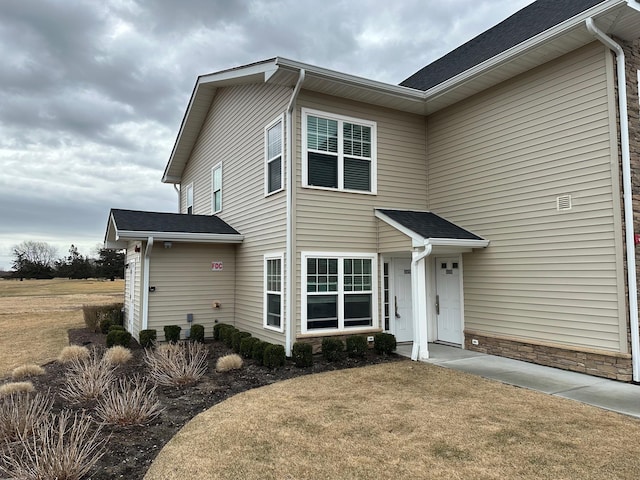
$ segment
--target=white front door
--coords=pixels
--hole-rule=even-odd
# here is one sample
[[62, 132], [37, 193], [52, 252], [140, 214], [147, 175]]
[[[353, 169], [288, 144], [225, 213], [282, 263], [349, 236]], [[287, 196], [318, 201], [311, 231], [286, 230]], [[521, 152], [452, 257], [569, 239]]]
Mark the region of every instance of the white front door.
[[413, 340], [412, 292], [411, 279], [411, 259], [394, 258], [393, 261], [393, 278], [394, 284], [393, 293], [393, 297], [390, 302], [390, 316], [395, 324], [394, 332], [397, 342], [407, 342]]
[[132, 261], [129, 264], [128, 291], [128, 297], [127, 313], [128, 325], [127, 330], [132, 333], [133, 329], [134, 319], [135, 297], [136, 263]]
[[462, 344], [462, 336], [461, 300], [460, 289], [460, 267], [459, 258], [455, 257], [440, 257], [435, 259], [436, 267], [436, 297], [437, 329], [437, 337], [438, 341], [455, 344]]

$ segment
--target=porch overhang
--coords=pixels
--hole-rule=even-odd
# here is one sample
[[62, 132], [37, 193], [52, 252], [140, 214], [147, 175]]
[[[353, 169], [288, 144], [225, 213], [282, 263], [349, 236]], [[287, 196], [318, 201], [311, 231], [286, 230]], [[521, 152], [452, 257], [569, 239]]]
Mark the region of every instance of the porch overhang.
[[425, 211], [399, 210], [395, 209], [375, 209], [374, 213], [377, 218], [409, 237], [413, 248], [424, 248], [428, 246], [433, 249], [433, 253], [458, 253], [468, 251], [477, 248], [484, 248], [489, 245], [489, 241], [431, 212]]

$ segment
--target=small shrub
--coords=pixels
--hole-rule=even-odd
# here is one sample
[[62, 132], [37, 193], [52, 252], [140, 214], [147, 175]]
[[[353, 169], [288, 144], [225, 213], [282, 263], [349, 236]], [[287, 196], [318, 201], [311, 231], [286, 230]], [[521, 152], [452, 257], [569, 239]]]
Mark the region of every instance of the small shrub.
[[230, 354], [219, 358], [216, 363], [216, 372], [226, 372], [232, 370], [236, 370], [242, 368], [243, 362], [242, 358], [237, 354]]
[[223, 328], [220, 334], [221, 336], [221, 340], [228, 348], [232, 348], [233, 344], [233, 335], [235, 332], [239, 332], [239, 330], [233, 326], [228, 326], [225, 328]]
[[108, 334], [110, 328], [114, 325], [113, 321], [109, 318], [102, 318], [99, 322], [100, 329], [101, 333], [106, 334]]
[[325, 337], [322, 341], [321, 351], [323, 356], [326, 361], [331, 362], [335, 362], [343, 359], [344, 355], [344, 344], [342, 340], [338, 338], [330, 337]]
[[108, 349], [116, 345], [119, 345], [126, 348], [129, 348], [131, 340], [131, 334], [125, 330], [116, 329], [111, 331], [107, 334], [106, 341], [106, 345]]
[[63, 364], [72, 362], [74, 361], [89, 358], [90, 352], [88, 348], [84, 346], [74, 345], [69, 345], [71, 346], [64, 347], [59, 356], [58, 361]]
[[43, 421], [50, 411], [54, 402], [54, 398], [50, 395], [15, 393], [4, 396], [0, 402], [0, 443], [5, 441], [12, 442], [22, 438], [29, 438], [37, 424]]
[[166, 386], [183, 386], [195, 384], [207, 372], [207, 359], [209, 351], [205, 344], [194, 342], [164, 344], [154, 351], [150, 349], [145, 350], [144, 360], [149, 368], [149, 376], [156, 384]]
[[67, 409], [60, 414], [47, 416], [34, 427], [32, 439], [19, 437], [19, 447], [23, 454], [6, 456], [4, 465], [0, 464], [0, 471], [4, 471], [10, 478], [31, 479], [57, 479], [76, 480], [84, 477], [104, 454], [107, 443], [101, 434], [101, 425], [94, 429], [95, 424], [90, 415], [84, 413], [72, 415]]
[[176, 325], [168, 325], [164, 327], [165, 341], [169, 342], [174, 343], [178, 342], [180, 338], [181, 327]]
[[156, 342], [157, 336], [157, 331], [154, 329], [146, 329], [140, 331], [139, 335], [139, 339], [140, 345], [144, 348], [149, 348], [153, 347]]
[[367, 351], [368, 347], [368, 343], [366, 337], [362, 335], [354, 335], [346, 338], [346, 349], [347, 355], [351, 358], [363, 358]]
[[263, 365], [264, 355], [264, 350], [270, 343], [263, 341], [258, 341], [253, 345], [252, 351], [251, 358], [255, 361], [260, 365]]
[[69, 365], [65, 378], [66, 384], [60, 393], [62, 397], [71, 402], [75, 403], [87, 400], [95, 400], [108, 390], [114, 378], [114, 373], [115, 367], [106, 362], [95, 348], [87, 358], [79, 359], [72, 361]]
[[204, 343], [205, 333], [205, 329], [203, 325], [198, 324], [194, 324], [191, 326], [190, 333], [190, 339], [195, 342], [197, 342]]
[[292, 352], [292, 356], [295, 366], [300, 368], [309, 367], [313, 365], [312, 345], [308, 343], [300, 342], [296, 342], [293, 346]]
[[218, 341], [221, 340], [220, 333], [221, 335], [221, 330], [229, 326], [230, 325], [222, 323], [218, 323], [214, 325], [213, 330], [213, 339]]
[[41, 366], [34, 364], [26, 364], [21, 366], [14, 368], [12, 372], [12, 380], [18, 380], [34, 376], [39, 376], [45, 374], [45, 370]]
[[268, 368], [272, 368], [272, 369], [284, 366], [286, 361], [285, 350], [282, 345], [276, 345], [270, 344], [264, 348], [263, 365]]
[[141, 425], [156, 417], [164, 410], [155, 392], [157, 387], [150, 387], [145, 379], [136, 373], [131, 379], [119, 378], [116, 388], [109, 390], [96, 406], [96, 413], [103, 423], [115, 425]]
[[240, 353], [240, 344], [242, 339], [244, 338], [251, 337], [251, 334], [247, 332], [237, 331], [238, 332], [233, 332], [232, 337], [232, 347], [235, 353]]
[[112, 365], [120, 365], [128, 363], [132, 358], [133, 356], [130, 349], [120, 345], [116, 345], [107, 349], [103, 357], [106, 362]]
[[117, 330], [120, 331], [126, 331], [125, 327], [120, 325], [116, 325], [112, 324], [113, 325], [109, 326], [108, 331], [109, 332]]
[[88, 329], [93, 332], [98, 332], [100, 329], [100, 318], [99, 313], [100, 307], [96, 305], [83, 305], [82, 308], [83, 312], [83, 316], [85, 324]]
[[397, 343], [394, 335], [387, 333], [378, 333], [374, 335], [374, 349], [376, 353], [381, 354], [390, 354], [396, 350]]
[[29, 381], [25, 381], [21, 382], [11, 382], [1, 385], [0, 386], [0, 398], [8, 395], [23, 393], [29, 393], [35, 391], [34, 385]]
[[250, 337], [245, 337], [241, 339], [240, 344], [240, 349], [239, 353], [242, 357], [247, 358], [251, 358], [254, 345], [261, 340], [257, 339], [259, 338], [248, 336]]

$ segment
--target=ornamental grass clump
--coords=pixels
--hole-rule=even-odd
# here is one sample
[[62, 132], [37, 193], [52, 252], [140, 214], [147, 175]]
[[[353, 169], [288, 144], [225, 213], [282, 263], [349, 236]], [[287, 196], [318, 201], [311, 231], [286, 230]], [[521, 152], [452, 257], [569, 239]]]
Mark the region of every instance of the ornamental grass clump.
[[72, 362], [77, 360], [89, 358], [90, 352], [88, 348], [84, 346], [76, 345], [69, 345], [71, 346], [64, 347], [59, 356], [58, 359], [59, 362], [64, 364]]
[[13, 380], [20, 380], [26, 378], [44, 375], [46, 373], [44, 368], [36, 364], [27, 364], [14, 368], [11, 375]]
[[216, 363], [216, 372], [225, 372], [242, 368], [243, 362], [242, 358], [237, 354], [230, 354], [219, 358]]
[[103, 358], [106, 363], [113, 365], [122, 365], [127, 363], [131, 360], [133, 356], [130, 349], [124, 347], [120, 345], [116, 345], [109, 348], [105, 351]]
[[20, 435], [18, 441], [7, 453], [3, 453], [0, 464], [0, 472], [17, 479], [44, 479], [77, 480], [82, 479], [104, 454], [108, 441], [101, 436], [101, 426], [94, 427], [95, 423], [86, 413], [72, 414], [66, 410], [58, 415], [47, 415], [42, 422], [37, 423], [30, 438]]
[[0, 397], [11, 395], [17, 393], [29, 393], [34, 391], [35, 389], [33, 385], [30, 381], [24, 381], [20, 382], [11, 382], [1, 385], [0, 386]]
[[149, 369], [149, 376], [156, 384], [164, 386], [187, 386], [197, 383], [207, 371], [208, 348], [206, 344], [195, 342], [182, 342], [162, 345], [155, 350], [145, 349], [144, 360]]
[[7, 442], [14, 442], [21, 438], [29, 438], [38, 424], [44, 421], [47, 416], [50, 412], [54, 401], [52, 396], [38, 393], [32, 395], [29, 393], [15, 393], [6, 396], [0, 399], [0, 444]]
[[115, 367], [103, 358], [96, 349], [92, 349], [88, 358], [76, 360], [70, 363], [65, 376], [66, 383], [65, 387], [61, 390], [60, 395], [67, 400], [73, 403], [77, 403], [87, 400], [96, 400], [109, 389], [114, 379], [114, 375]]
[[116, 386], [108, 391], [100, 400], [96, 408], [96, 412], [101, 421], [106, 424], [119, 425], [142, 425], [155, 418], [164, 410], [156, 394], [156, 387], [148, 384], [147, 380], [136, 374], [129, 379], [120, 377]]

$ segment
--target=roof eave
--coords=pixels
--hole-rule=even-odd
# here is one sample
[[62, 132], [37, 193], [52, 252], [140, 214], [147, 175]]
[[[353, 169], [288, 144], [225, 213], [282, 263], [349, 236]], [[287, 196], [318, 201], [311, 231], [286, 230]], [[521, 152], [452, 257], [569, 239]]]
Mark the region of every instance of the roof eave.
[[132, 231], [123, 230], [125, 231], [118, 230], [116, 233], [116, 241], [145, 240], [150, 237], [158, 241], [169, 241], [189, 243], [242, 243], [244, 239], [244, 235], [240, 234], [221, 234], [203, 233], [181, 232], [147, 231], [140, 231], [136, 230]]

